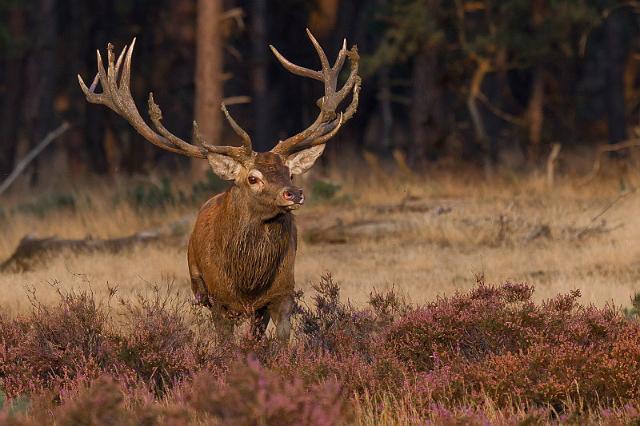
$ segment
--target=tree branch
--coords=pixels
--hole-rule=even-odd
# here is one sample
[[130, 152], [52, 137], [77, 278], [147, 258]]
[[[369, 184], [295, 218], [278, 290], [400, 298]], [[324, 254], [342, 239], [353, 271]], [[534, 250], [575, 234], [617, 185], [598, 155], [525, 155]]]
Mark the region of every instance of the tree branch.
[[52, 131], [34, 148], [19, 162], [11, 173], [0, 185], [0, 195], [6, 191], [9, 187], [28, 165], [51, 143], [65, 132], [71, 127], [69, 123], [65, 122], [56, 129]]
[[596, 177], [599, 172], [601, 168], [601, 161], [603, 154], [612, 152], [616, 152], [622, 150], [634, 147], [640, 147], [640, 139], [630, 139], [618, 143], [612, 144], [600, 145], [597, 150], [596, 156], [591, 172], [577, 184], [581, 186], [586, 184], [592, 181]]

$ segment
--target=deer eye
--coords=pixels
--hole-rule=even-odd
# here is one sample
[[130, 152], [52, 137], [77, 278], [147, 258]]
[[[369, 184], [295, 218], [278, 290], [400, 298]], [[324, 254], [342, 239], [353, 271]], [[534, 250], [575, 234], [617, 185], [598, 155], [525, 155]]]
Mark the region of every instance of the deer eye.
[[258, 183], [259, 179], [257, 177], [253, 176], [249, 176], [248, 179], [249, 184], [253, 185], [257, 183]]

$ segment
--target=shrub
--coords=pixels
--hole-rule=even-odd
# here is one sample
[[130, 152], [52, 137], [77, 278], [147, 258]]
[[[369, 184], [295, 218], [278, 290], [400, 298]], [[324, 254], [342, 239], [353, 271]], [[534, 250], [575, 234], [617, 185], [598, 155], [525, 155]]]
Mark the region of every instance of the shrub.
[[431, 399], [461, 403], [470, 400], [479, 402], [489, 398], [500, 407], [517, 406], [551, 406], [557, 411], [563, 411], [569, 402], [578, 400], [589, 406], [595, 406], [600, 402], [611, 404], [624, 403], [638, 399], [638, 382], [630, 371], [636, 371], [640, 362], [640, 326], [625, 320], [618, 312], [609, 308], [582, 307], [577, 304], [578, 292], [573, 292], [538, 305], [531, 301], [532, 287], [509, 284], [498, 287], [481, 285], [466, 295], [457, 295], [417, 309], [390, 326], [383, 340], [383, 347], [396, 348], [396, 356], [420, 372], [416, 377], [419, 390]]
[[544, 319], [542, 314], [530, 299], [534, 289], [528, 286], [510, 283], [500, 287], [487, 286], [482, 283], [468, 295], [458, 294], [450, 298], [443, 298], [432, 303], [409, 312], [391, 325], [386, 331], [383, 341], [384, 346], [395, 351], [400, 359], [420, 371], [427, 371], [436, 367], [438, 363], [451, 358], [480, 359], [488, 354], [522, 350], [530, 344], [534, 334], [533, 329], [537, 328]]
[[168, 206], [175, 205], [176, 201], [176, 197], [172, 188], [171, 181], [168, 176], [163, 176], [160, 180], [160, 184], [150, 183], [139, 183], [127, 189], [127, 199], [130, 204], [137, 209], [148, 208], [152, 209], [161, 208]]
[[51, 211], [64, 210], [74, 210], [76, 206], [76, 199], [74, 195], [70, 194], [56, 193], [52, 193], [37, 198], [31, 202], [20, 204], [11, 210], [12, 213], [27, 214], [33, 215], [41, 218]]
[[295, 340], [287, 348], [268, 338], [258, 341], [217, 332], [211, 325], [209, 312], [190, 306], [168, 287], [163, 291], [156, 287], [151, 296], [122, 301], [122, 315], [113, 317], [109, 303], [97, 304], [91, 292], [59, 293], [60, 303], [49, 308], [33, 300], [32, 314], [12, 319], [0, 315], [0, 390], [8, 399], [0, 409], [1, 424], [297, 424], [374, 423], [495, 424], [591, 423], [616, 424], [637, 421], [640, 411], [640, 322], [627, 318], [620, 310], [579, 305], [579, 293], [574, 291], [537, 304], [532, 300], [533, 287], [521, 284], [487, 285], [480, 281], [476, 288], [420, 306], [410, 306], [393, 292], [371, 293], [369, 307], [357, 308], [340, 299], [340, 286], [327, 274], [318, 282], [307, 305], [298, 297], [294, 320]]
[[114, 357], [114, 345], [109, 336], [108, 324], [109, 314], [106, 307], [96, 303], [92, 293], [87, 291], [64, 293], [59, 291], [60, 302], [54, 307], [48, 307], [33, 299], [33, 310], [30, 316], [16, 319], [12, 321], [3, 320], [0, 336], [0, 376], [4, 390], [11, 398], [24, 393], [61, 385], [79, 375], [93, 376], [104, 370], [110, 370], [117, 361]]
[[119, 358], [159, 395], [176, 382], [190, 375], [197, 367], [198, 349], [193, 331], [186, 322], [184, 312], [188, 310], [188, 303], [171, 292], [171, 286], [168, 286], [164, 294], [156, 286], [149, 298], [140, 296], [133, 302], [120, 300], [126, 311], [123, 327], [129, 332], [120, 339]]
[[631, 306], [627, 308], [624, 309], [624, 312], [627, 317], [632, 318], [640, 318], [640, 292], [638, 292], [634, 294], [634, 295], [631, 299]]
[[231, 369], [226, 381], [206, 373], [201, 374], [196, 377], [186, 399], [189, 406], [198, 412], [205, 413], [225, 424], [234, 425], [257, 424], [280, 425], [324, 425], [337, 424], [344, 420], [347, 413], [345, 399], [340, 386], [334, 379], [316, 383], [307, 388], [299, 378], [288, 380], [261, 366], [255, 358], [249, 357], [245, 363], [237, 363]]
[[[526, 352], [491, 355], [481, 362], [461, 365], [458, 371], [450, 376], [451, 381], [448, 386], [457, 390], [458, 394], [451, 395], [461, 399], [470, 397], [488, 396], [500, 406], [504, 407], [511, 403], [522, 403], [538, 406], [550, 405], [558, 412], [564, 411], [568, 401], [578, 401], [587, 406], [596, 406], [601, 403], [609, 405], [624, 404], [638, 399], [640, 392], [637, 376], [633, 373], [640, 367], [640, 330], [628, 330], [613, 341], [601, 341], [586, 345], [569, 342], [558, 344], [541, 343], [533, 346]], [[466, 395], [461, 393], [464, 388]]]

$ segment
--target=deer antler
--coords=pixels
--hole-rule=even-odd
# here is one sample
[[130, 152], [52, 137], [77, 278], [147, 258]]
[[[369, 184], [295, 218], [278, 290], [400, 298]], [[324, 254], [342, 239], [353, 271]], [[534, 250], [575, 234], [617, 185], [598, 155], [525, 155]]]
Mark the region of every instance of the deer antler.
[[[307, 29], [307, 34], [320, 59], [321, 65], [321, 70], [317, 71], [302, 67], [292, 63], [279, 53], [275, 47], [270, 46], [271, 50], [284, 68], [294, 74], [322, 81], [325, 87], [325, 95], [317, 101], [321, 111], [316, 120], [305, 130], [280, 142], [272, 151], [279, 154], [288, 155], [304, 149], [323, 144], [337, 134], [343, 124], [352, 117], [358, 106], [361, 81], [358, 71], [359, 57], [356, 45], [348, 50], [346, 38], [333, 66], [330, 66], [327, 56], [322, 48], [311, 32]], [[347, 57], [352, 65], [346, 82], [338, 91], [337, 87], [338, 77]], [[336, 113], [336, 108], [352, 92], [352, 101], [343, 112]]]
[[[105, 69], [100, 51], [97, 51], [97, 63], [98, 73], [89, 88], [78, 74], [79, 84], [86, 97], [87, 101], [91, 103], [104, 105], [126, 119], [146, 140], [163, 149], [176, 153], [197, 158], [206, 158], [211, 154], [224, 155], [241, 161], [249, 157], [253, 152], [250, 138], [238, 125], [229, 114], [223, 104], [222, 108], [234, 131], [243, 139], [243, 146], [239, 147], [229, 146], [218, 146], [209, 144], [199, 133], [197, 123], [193, 121], [193, 138], [200, 146], [189, 143], [179, 138], [166, 129], [162, 123], [162, 112], [160, 108], [155, 102], [152, 93], [149, 94], [148, 104], [150, 117], [156, 131], [150, 128], [141, 116], [132, 97], [130, 89], [131, 63], [133, 51], [136, 39], [134, 38], [130, 46], [125, 46], [118, 59], [114, 62], [113, 46], [110, 42], [107, 49], [108, 57], [108, 65]], [[94, 92], [99, 81], [103, 89], [102, 93]]]

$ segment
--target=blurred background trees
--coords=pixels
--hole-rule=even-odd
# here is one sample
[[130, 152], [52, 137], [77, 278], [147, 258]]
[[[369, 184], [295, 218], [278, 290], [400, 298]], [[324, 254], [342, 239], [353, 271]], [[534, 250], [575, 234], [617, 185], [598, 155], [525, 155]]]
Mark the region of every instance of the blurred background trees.
[[362, 57], [363, 91], [358, 115], [330, 147], [326, 162], [348, 152], [356, 156], [365, 150], [382, 155], [400, 155], [415, 169], [465, 162], [489, 169], [498, 166], [535, 167], [554, 142], [576, 150], [607, 142], [616, 143], [636, 136], [640, 101], [639, 54], [640, 7], [635, 2], [607, 0], [241, 0], [117, 0], [94, 2], [75, 0], [0, 0], [0, 180], [9, 174], [18, 159], [64, 119], [74, 126], [30, 168], [28, 179], [34, 184], [45, 173], [70, 179], [88, 174], [145, 173], [158, 169], [168, 171], [189, 169], [190, 161], [151, 147], [113, 113], [85, 102], [74, 75], [78, 73], [90, 81], [95, 73], [95, 49], [104, 49], [109, 41], [119, 48], [137, 36], [132, 88], [141, 109], [150, 90], [163, 109], [166, 127], [187, 138], [194, 117], [209, 140], [228, 143], [233, 134], [223, 126], [219, 105], [223, 98], [232, 103], [235, 117], [252, 132], [256, 148], [267, 151], [276, 141], [305, 127], [315, 114], [315, 102], [322, 87], [283, 71], [267, 49], [271, 43], [293, 61], [308, 66], [317, 65], [314, 51], [304, 37], [304, 28], [310, 26], [330, 55], [335, 55], [344, 37], [358, 45]]

